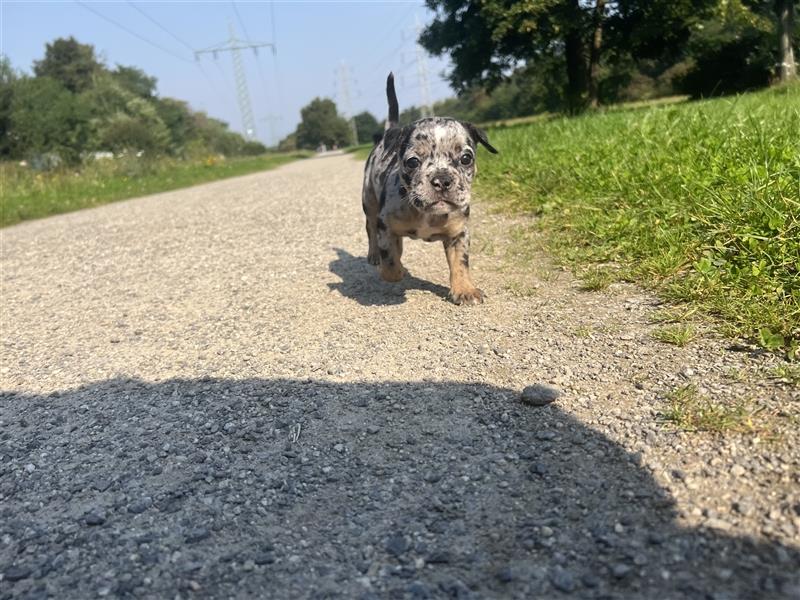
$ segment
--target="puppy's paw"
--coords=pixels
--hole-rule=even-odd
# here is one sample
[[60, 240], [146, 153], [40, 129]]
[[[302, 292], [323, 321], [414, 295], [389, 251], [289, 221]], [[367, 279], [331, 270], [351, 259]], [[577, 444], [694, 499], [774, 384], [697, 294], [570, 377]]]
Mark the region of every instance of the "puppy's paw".
[[403, 278], [407, 272], [405, 268], [400, 265], [394, 265], [390, 266], [385, 264], [380, 264], [379, 271], [380, 276], [384, 281], [391, 282], [397, 282], [403, 279]]
[[369, 264], [374, 265], [378, 265], [380, 262], [379, 254], [377, 250], [373, 251], [368, 252], [367, 260]]
[[484, 303], [484, 293], [478, 288], [473, 287], [471, 288], [467, 288], [451, 289], [449, 295], [450, 298], [455, 305], [474, 305]]

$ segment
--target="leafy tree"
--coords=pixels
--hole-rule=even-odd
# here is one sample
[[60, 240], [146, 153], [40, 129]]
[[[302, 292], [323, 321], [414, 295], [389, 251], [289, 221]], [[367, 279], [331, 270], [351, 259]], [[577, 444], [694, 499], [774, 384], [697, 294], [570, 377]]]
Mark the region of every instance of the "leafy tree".
[[422, 108], [415, 106], [411, 106], [402, 110], [399, 116], [400, 123], [405, 124], [411, 123], [422, 118]]
[[50, 152], [58, 154], [61, 158], [70, 162], [77, 162], [89, 136], [89, 108], [59, 82], [49, 77], [21, 78], [14, 86], [10, 117], [9, 140], [12, 156], [19, 158]]
[[10, 153], [11, 148], [9, 135], [10, 131], [12, 101], [13, 97], [14, 85], [18, 78], [16, 73], [11, 65], [10, 60], [5, 56], [0, 56], [0, 157], [7, 157]]
[[96, 59], [93, 46], [79, 43], [71, 36], [67, 39], [59, 38], [52, 43], [46, 45], [45, 57], [40, 61], [34, 62], [34, 71], [37, 77], [50, 77], [61, 83], [69, 92], [78, 93], [89, 88], [92, 84], [93, 78], [104, 69], [101, 63]]
[[240, 153], [246, 156], [255, 156], [263, 154], [267, 152], [266, 146], [260, 142], [251, 140], [247, 140], [242, 146]]
[[140, 69], [130, 66], [117, 65], [116, 69], [110, 73], [112, 78], [124, 89], [141, 98], [152, 99], [155, 95], [157, 79], [147, 75]]
[[280, 141], [278, 145], [278, 150], [282, 152], [290, 152], [294, 151], [298, 149], [297, 142], [297, 137], [295, 132], [293, 132]]
[[133, 97], [126, 102], [125, 109], [115, 113], [101, 123], [98, 132], [98, 138], [101, 148], [111, 150], [115, 152], [130, 151], [144, 151], [150, 155], [164, 153], [168, 147], [170, 139], [169, 131], [159, 117], [153, 104], [146, 102], [143, 98]]
[[170, 134], [171, 141], [170, 146], [173, 153], [180, 154], [184, 151], [187, 144], [193, 139], [197, 139], [197, 132], [195, 126], [195, 122], [191, 110], [186, 102], [170, 98], [160, 98], [155, 100], [157, 113], [168, 129]]
[[365, 111], [354, 116], [358, 139], [362, 144], [372, 140], [374, 135], [377, 133], [381, 133], [383, 127], [373, 115], [367, 111]]
[[493, 89], [522, 63], [530, 67], [561, 61], [564, 77], [560, 77], [564, 83], [559, 93], [569, 110], [578, 110], [587, 103], [596, 104], [600, 93], [601, 51], [611, 59], [632, 55], [636, 58], [676, 54], [688, 38], [692, 27], [717, 0], [451, 0], [427, 0], [427, 5], [436, 12], [436, 19], [421, 33], [420, 43], [433, 54], [449, 53], [453, 65], [449, 80], [461, 92], [479, 83]]
[[296, 131], [298, 148], [314, 149], [321, 143], [331, 146], [335, 144], [342, 145], [350, 144], [352, 133], [347, 121], [338, 115], [335, 103], [329, 99], [316, 98], [301, 110], [301, 122], [298, 126]]

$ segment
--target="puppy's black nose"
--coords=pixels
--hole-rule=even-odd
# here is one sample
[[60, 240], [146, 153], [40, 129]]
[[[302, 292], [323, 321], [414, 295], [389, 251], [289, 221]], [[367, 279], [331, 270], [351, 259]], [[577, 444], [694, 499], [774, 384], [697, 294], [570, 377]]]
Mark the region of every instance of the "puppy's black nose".
[[438, 190], [449, 190], [453, 183], [453, 179], [451, 175], [446, 172], [436, 172], [431, 180], [433, 187]]

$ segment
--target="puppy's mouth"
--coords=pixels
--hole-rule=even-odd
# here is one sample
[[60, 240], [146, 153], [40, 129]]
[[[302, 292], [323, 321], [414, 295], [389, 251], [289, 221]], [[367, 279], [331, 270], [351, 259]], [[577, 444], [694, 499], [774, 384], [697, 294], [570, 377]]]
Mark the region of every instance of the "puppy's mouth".
[[418, 195], [412, 195], [412, 204], [418, 209], [427, 212], [445, 212], [459, 209], [463, 206], [464, 202], [456, 198], [449, 195], [436, 194], [429, 197], [422, 197]]

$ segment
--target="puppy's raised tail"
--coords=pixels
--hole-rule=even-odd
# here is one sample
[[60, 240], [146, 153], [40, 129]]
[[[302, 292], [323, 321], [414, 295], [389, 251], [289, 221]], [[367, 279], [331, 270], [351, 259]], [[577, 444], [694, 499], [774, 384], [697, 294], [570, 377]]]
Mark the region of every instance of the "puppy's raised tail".
[[386, 130], [399, 125], [399, 109], [398, 102], [395, 90], [393, 73], [391, 71], [387, 78], [386, 87], [386, 91], [389, 108], [388, 117], [385, 127]]

